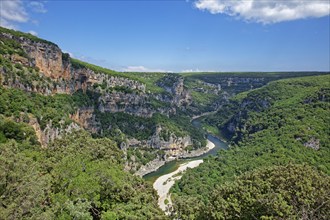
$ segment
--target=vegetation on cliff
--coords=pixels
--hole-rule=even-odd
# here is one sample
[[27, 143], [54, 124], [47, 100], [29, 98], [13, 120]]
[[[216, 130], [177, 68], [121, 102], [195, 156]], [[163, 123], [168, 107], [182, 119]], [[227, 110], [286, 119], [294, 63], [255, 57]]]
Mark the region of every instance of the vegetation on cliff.
[[204, 112], [208, 112], [215, 111], [227, 103], [228, 99], [237, 94], [261, 87], [272, 81], [281, 79], [308, 76], [329, 74], [325, 72], [204, 72], [198, 72], [194, 73], [181, 73], [180, 75], [185, 78], [185, 85], [191, 93], [193, 101], [191, 106], [188, 109], [190, 114], [200, 114]]
[[31, 40], [32, 41], [36, 42], [45, 43], [50, 45], [57, 46], [55, 43], [39, 38], [29, 33], [26, 33], [15, 30], [9, 29], [2, 27], [0, 27], [0, 32], [8, 33], [14, 36], [20, 38], [18, 37], [23, 37]]
[[[307, 164], [313, 168], [305, 168], [310, 172], [319, 175], [319, 181], [323, 181], [325, 175], [330, 175], [330, 164], [328, 159], [330, 155], [329, 131], [330, 117], [329, 112], [330, 104], [329, 100], [330, 94], [329, 86], [330, 78], [329, 75], [284, 80], [273, 82], [262, 88], [234, 97], [229, 104], [208, 120], [214, 122], [229, 138], [233, 148], [227, 151], [220, 151], [216, 157], [207, 159], [202, 165], [193, 170], [189, 170], [173, 188], [176, 211], [182, 214], [182, 218], [196, 219], [207, 207], [215, 205], [215, 208], [207, 209], [210, 213], [206, 216], [212, 216], [216, 219], [223, 219], [227, 216], [218, 214], [230, 212], [229, 216], [234, 217], [238, 212], [247, 219], [264, 213], [253, 209], [249, 209], [250, 214], [244, 211], [244, 200], [240, 204], [241, 196], [247, 196], [251, 191], [245, 195], [237, 193], [243, 188], [240, 182], [236, 185], [236, 177], [252, 171], [252, 176], [261, 174], [274, 165], [299, 164]], [[292, 192], [281, 191], [273, 199], [283, 199], [289, 196], [295, 196], [301, 201], [303, 206], [309, 206], [309, 201], [313, 201], [313, 194], [322, 192], [322, 190], [315, 187], [307, 199], [299, 196], [308, 192], [296, 187]], [[292, 213], [299, 203], [294, 205], [293, 200], [287, 200], [284, 204], [288, 213], [283, 212], [282, 218], [293, 218]], [[267, 205], [267, 201], [257, 201], [264, 205], [265, 216], [282, 217], [275, 208]], [[287, 183], [301, 182], [306, 177], [301, 167], [293, 165], [292, 172], [296, 172], [295, 180]], [[329, 210], [328, 206], [322, 205], [318, 211], [324, 213], [313, 217], [313, 219], [326, 219], [324, 212]], [[287, 178], [286, 173], [278, 170], [278, 179], [284, 182]], [[252, 178], [250, 184], [262, 184]], [[269, 191], [266, 198], [269, 200], [273, 194]], [[296, 218], [302, 218], [303, 213], [297, 213]], [[258, 197], [250, 197], [251, 201], [258, 200]], [[217, 189], [222, 185], [232, 187]], [[187, 217], [192, 212], [197, 213], [192, 217]], [[267, 179], [265, 185], [270, 184], [271, 179]], [[254, 190], [247, 185], [245, 190]], [[258, 174], [257, 169], [264, 169]], [[198, 201], [199, 206], [193, 206]], [[314, 208], [318, 208], [316, 202]], [[279, 207], [283, 208], [281, 202]], [[231, 200], [227, 201], [226, 196]], [[319, 172], [326, 174], [317, 174]], [[218, 203], [221, 199], [222, 203]]]

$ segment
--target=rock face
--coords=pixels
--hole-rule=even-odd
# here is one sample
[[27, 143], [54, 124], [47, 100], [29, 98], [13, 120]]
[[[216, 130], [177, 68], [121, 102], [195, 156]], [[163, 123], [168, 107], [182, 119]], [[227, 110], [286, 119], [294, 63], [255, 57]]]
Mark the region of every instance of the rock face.
[[179, 107], [183, 107], [184, 110], [184, 108], [192, 103], [192, 98], [188, 90], [185, 88], [184, 83], [184, 79], [178, 75], [174, 74], [169, 74], [157, 82], [157, 85], [163, 88], [164, 88], [167, 93], [168, 94], [164, 94], [154, 97], [158, 100], [166, 102], [169, 102], [174, 105]]
[[[87, 88], [92, 89], [95, 84], [104, 84], [109, 88], [118, 86], [119, 87], [125, 87], [145, 93], [145, 85], [136, 81], [125, 78], [112, 76], [102, 73], [98, 73], [90, 69], [84, 68], [74, 68], [71, 62], [68, 54], [63, 54], [58, 46], [54, 44], [33, 41], [23, 37], [17, 37], [7, 33], [0, 33], [0, 38], [8, 38], [17, 41], [22, 47], [27, 56], [26, 58], [15, 54], [11, 56], [11, 61], [19, 64], [38, 69], [44, 78], [43, 81], [52, 81], [47, 86], [47, 91], [37, 87], [35, 88], [30, 88], [22, 82], [20, 87], [31, 91], [35, 91], [47, 95], [57, 93], [65, 93], [70, 94], [80, 89], [86, 91]], [[0, 74], [7, 75], [3, 70]]]
[[37, 119], [33, 117], [30, 117], [29, 121], [29, 125], [31, 125], [34, 129], [36, 133], [36, 135], [42, 147], [47, 147], [48, 144], [56, 139], [60, 138], [64, 135], [73, 132], [74, 130], [78, 130], [82, 128], [77, 124], [75, 122], [65, 126], [63, 121], [59, 124], [62, 125], [58, 128], [53, 127], [51, 121], [47, 124], [45, 129], [42, 130], [39, 124]]
[[98, 109], [102, 112], [123, 112], [142, 117], [151, 117], [154, 112], [155, 114], [155, 110], [149, 109], [145, 106], [147, 102], [148, 96], [145, 94], [129, 93], [129, 94], [121, 92], [116, 92], [112, 93], [104, 93], [99, 99], [99, 107]]
[[[186, 151], [187, 147], [192, 145], [192, 138], [188, 135], [184, 137], [178, 137], [171, 133], [167, 141], [162, 136], [161, 138], [161, 133], [163, 129], [161, 126], [157, 126], [155, 132], [149, 139], [144, 141], [140, 141], [135, 139], [130, 139], [123, 143], [122, 142], [121, 148], [124, 150], [130, 147], [134, 148], [140, 146], [144, 148], [149, 148], [162, 151], [165, 153], [160, 157], [156, 158], [145, 165], [140, 167], [135, 173], [136, 175], [143, 176], [147, 174], [156, 170], [167, 162], [176, 159], [184, 157], [195, 156], [201, 155], [201, 154], [205, 153], [205, 149], [195, 152], [196, 154]], [[131, 163], [129, 169], [138, 167]]]
[[192, 100], [192, 99], [188, 91], [184, 87], [184, 81], [182, 77], [180, 77], [174, 84], [171, 89], [172, 93], [174, 96], [173, 103], [174, 103], [178, 106], [182, 106], [191, 104]]
[[54, 45], [37, 42], [33, 42], [30, 40], [23, 38], [19, 38], [19, 40], [24, 49], [31, 59], [32, 64], [34, 64], [45, 76], [56, 80], [61, 78], [67, 80], [71, 78], [70, 63], [62, 60], [62, 52], [58, 47]]
[[81, 108], [77, 110], [74, 114], [70, 115], [70, 118], [74, 121], [81, 127], [85, 129], [90, 131], [92, 133], [97, 133], [99, 130], [99, 126], [95, 119], [94, 110], [94, 108], [92, 107], [88, 107], [84, 108]]
[[134, 139], [130, 139], [126, 141], [125, 147], [132, 147], [141, 146], [155, 149], [164, 150], [165, 153], [164, 158], [165, 159], [169, 157], [175, 157], [179, 156], [182, 151], [187, 147], [193, 144], [190, 136], [188, 135], [184, 137], [178, 137], [171, 133], [168, 140], [163, 140], [165, 139], [161, 137], [161, 132], [163, 128], [161, 126], [157, 126], [154, 134], [147, 140], [141, 141]]
[[[158, 83], [166, 90], [166, 93], [159, 93], [155, 94], [146, 92], [146, 85], [136, 80], [130, 78], [108, 74], [75, 62], [71, 60], [69, 55], [62, 52], [58, 46], [52, 43], [44, 41], [36, 41], [23, 37], [19, 37], [6, 33], [0, 33], [0, 40], [4, 38], [18, 43], [23, 51], [19, 54], [4, 55], [14, 64], [13, 70], [9, 70], [5, 68], [0, 68], [0, 80], [3, 85], [9, 87], [18, 88], [25, 91], [40, 93], [44, 95], [65, 94], [72, 94], [79, 90], [92, 92], [98, 95], [93, 106], [81, 107], [69, 116], [75, 123], [66, 126], [62, 123], [57, 129], [52, 125], [52, 121], [49, 121], [45, 128], [41, 129], [36, 119], [31, 119], [30, 124], [35, 130], [40, 142], [44, 147], [51, 141], [72, 130], [83, 128], [93, 133], [98, 133], [102, 132], [100, 124], [96, 119], [95, 112], [97, 111], [101, 113], [109, 112], [113, 113], [122, 112], [141, 117], [148, 118], [152, 117], [156, 112], [168, 116], [176, 113], [177, 108], [184, 108], [191, 103], [191, 97], [183, 82], [183, 78], [174, 74], [167, 76]], [[132, 139], [128, 140], [122, 147], [134, 147], [141, 146], [154, 149], [160, 149], [166, 152], [165, 157], [175, 156], [179, 154], [188, 146], [192, 144], [190, 136], [178, 137], [172, 134], [167, 141], [160, 137], [161, 127], [156, 129], [155, 134], [146, 140], [140, 141]], [[165, 105], [155, 106], [150, 103], [154, 100], [166, 103]], [[30, 71], [23, 71], [27, 69]]]
[[[68, 54], [63, 54], [58, 46], [54, 44], [42, 42], [36, 42], [23, 37], [17, 37], [7, 33], [0, 33], [0, 38], [7, 38], [18, 42], [26, 53], [25, 57], [15, 54], [11, 56], [11, 61], [17, 64], [36, 69], [34, 77], [13, 76], [11, 72], [0, 68], [1, 83], [6, 86], [17, 88], [30, 92], [37, 92], [45, 95], [60, 94], [71, 94], [79, 90], [85, 91], [89, 90], [100, 94], [97, 108], [102, 112], [123, 112], [143, 117], [150, 117], [156, 112], [168, 115], [176, 112], [175, 108], [187, 105], [192, 101], [188, 91], [184, 87], [182, 77], [175, 77], [173, 82], [166, 86], [166, 90], [170, 91], [170, 96], [155, 94], [147, 94], [145, 84], [128, 78], [110, 75], [77, 65], [73, 65]], [[173, 106], [161, 107], [155, 109], [151, 108], [150, 103], [151, 98], [166, 102]], [[30, 82], [26, 78], [34, 78]]]
[[320, 148], [320, 140], [313, 137], [311, 139], [303, 144], [305, 145], [303, 146], [311, 148], [315, 150], [319, 150]]

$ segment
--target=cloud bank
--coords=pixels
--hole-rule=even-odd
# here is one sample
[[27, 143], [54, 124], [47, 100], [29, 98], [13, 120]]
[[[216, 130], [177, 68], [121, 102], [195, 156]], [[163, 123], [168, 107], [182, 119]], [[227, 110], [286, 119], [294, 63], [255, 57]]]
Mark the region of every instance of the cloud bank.
[[169, 71], [161, 69], [155, 69], [149, 68], [142, 66], [129, 66], [124, 68], [120, 71], [127, 72], [171, 72], [173, 71]]
[[21, 23], [25, 23], [31, 21], [30, 16], [31, 12], [38, 13], [46, 13], [47, 11], [44, 6], [44, 2], [40, 1], [33, 1], [13, 0], [1, 0], [0, 3], [0, 26], [12, 29], [17, 29], [17, 24]]
[[39, 13], [46, 13], [47, 11], [45, 7], [43, 2], [37, 1], [32, 1], [28, 4], [28, 8], [29, 6], [34, 12]]
[[199, 0], [194, 3], [194, 6], [198, 9], [208, 11], [213, 14], [224, 14], [238, 18], [242, 19], [248, 22], [255, 22], [265, 24], [269, 24], [300, 19], [311, 18], [317, 18], [329, 15], [330, 13], [330, 0], [234, 0]]
[[23, 2], [19, 0], [14, 0], [10, 1], [1, 1], [0, 4], [0, 22], [1, 26], [3, 26], [9, 28], [13, 28], [15, 27], [14, 23], [19, 22], [19, 23], [23, 23], [28, 21], [28, 15], [23, 5]]

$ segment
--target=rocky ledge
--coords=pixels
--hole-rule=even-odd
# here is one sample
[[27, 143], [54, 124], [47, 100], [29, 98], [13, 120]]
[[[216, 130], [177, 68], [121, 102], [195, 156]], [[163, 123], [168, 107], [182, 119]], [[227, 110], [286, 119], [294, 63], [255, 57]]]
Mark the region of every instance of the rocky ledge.
[[145, 165], [140, 167], [140, 168], [136, 173], [135, 171], [135, 175], [143, 177], [141, 176], [143, 176], [156, 171], [162, 166], [166, 163], [172, 161], [176, 159], [182, 159], [191, 158], [195, 157], [200, 156], [206, 153], [215, 147], [215, 146], [212, 142], [208, 140], [207, 145], [203, 148], [198, 149], [190, 152], [186, 151], [181, 153], [175, 157], [168, 157], [164, 160], [165, 159], [160, 159], [158, 158], [152, 161], [151, 161]]

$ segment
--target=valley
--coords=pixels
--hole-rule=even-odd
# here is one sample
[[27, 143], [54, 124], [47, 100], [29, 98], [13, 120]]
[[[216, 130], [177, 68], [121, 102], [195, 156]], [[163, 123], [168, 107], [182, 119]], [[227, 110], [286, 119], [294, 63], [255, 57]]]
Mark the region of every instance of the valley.
[[[253, 216], [258, 219], [325, 219], [329, 218], [330, 131], [330, 72], [205, 72], [175, 73], [153, 72], [122, 72], [111, 70], [81, 61], [63, 52], [56, 44], [29, 34], [0, 27], [0, 215], [5, 219], [223, 219], [238, 218], [249, 219]], [[171, 210], [165, 209], [169, 202]]]

